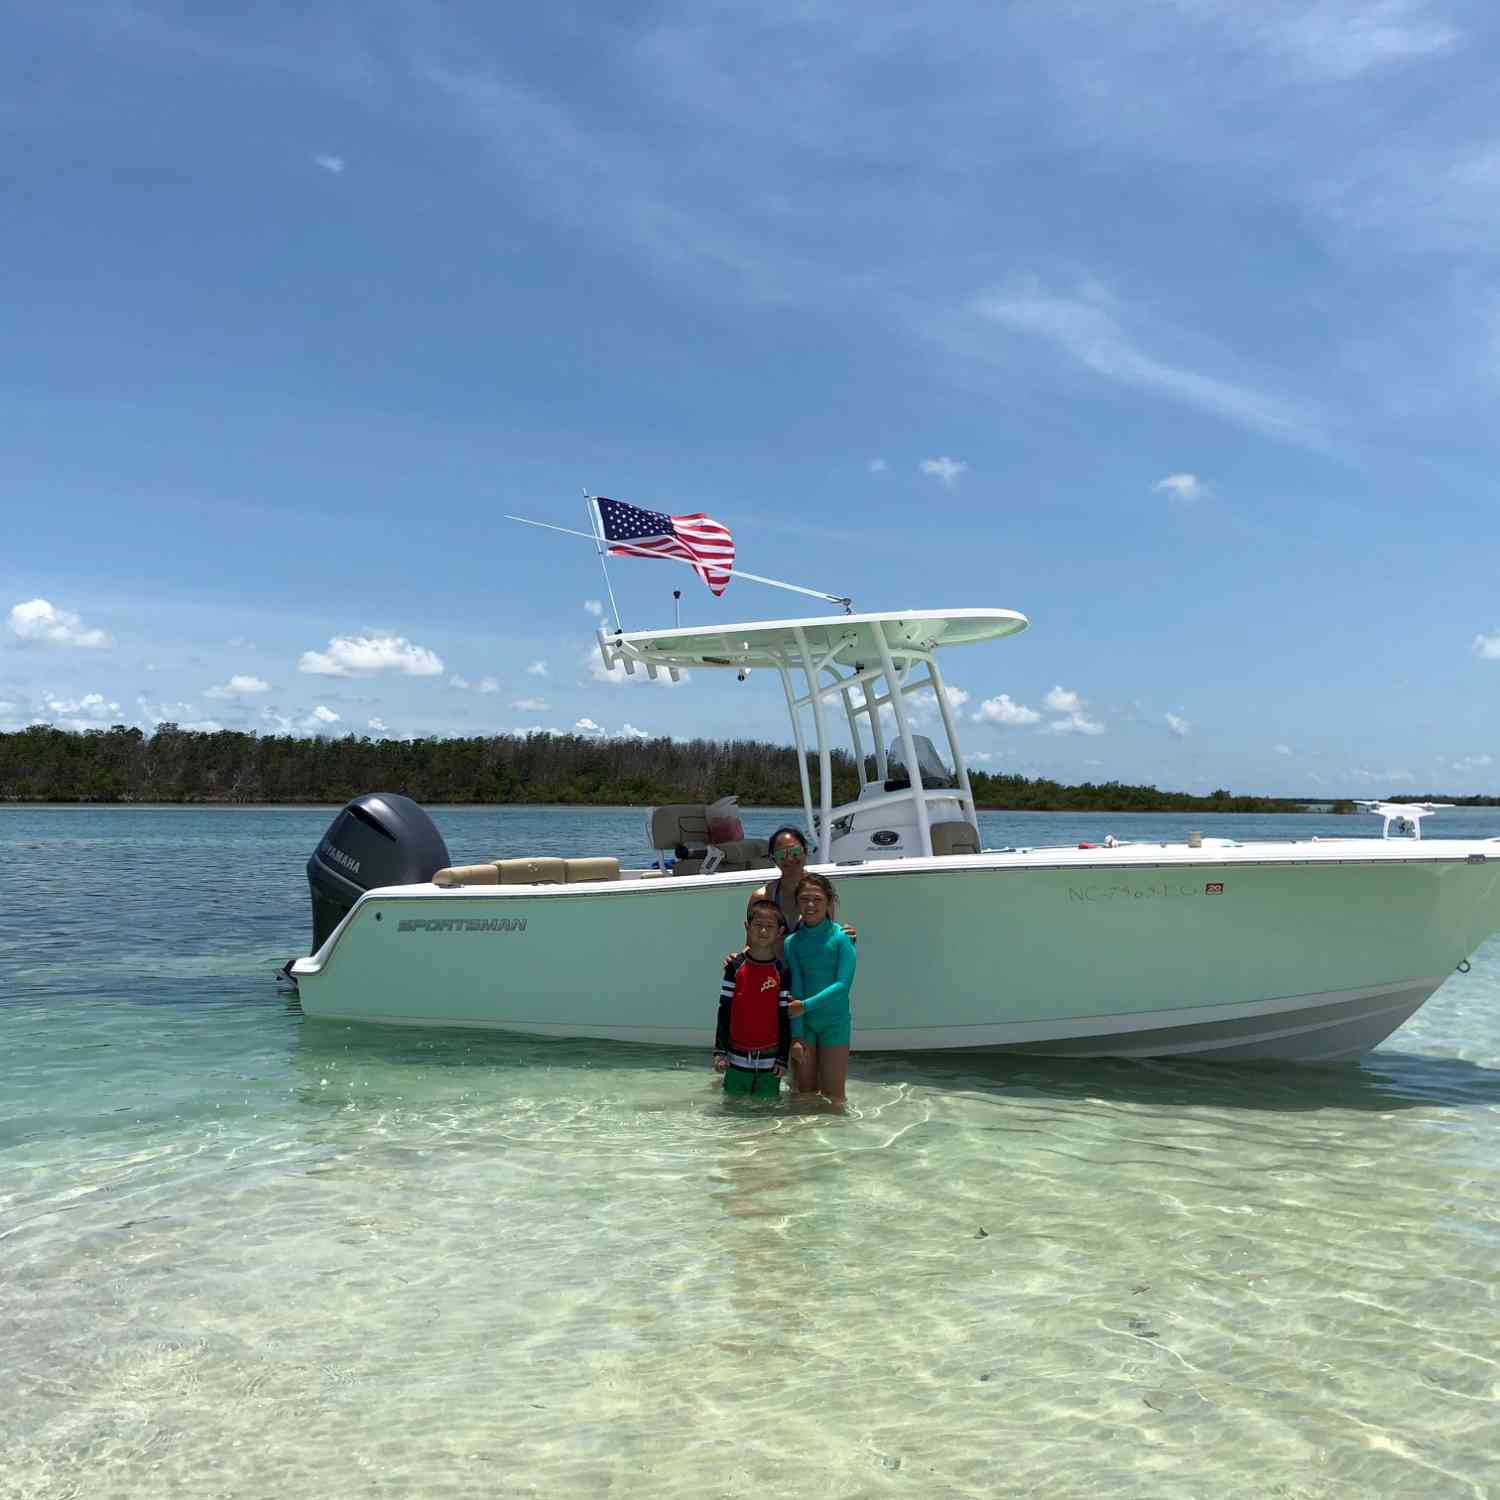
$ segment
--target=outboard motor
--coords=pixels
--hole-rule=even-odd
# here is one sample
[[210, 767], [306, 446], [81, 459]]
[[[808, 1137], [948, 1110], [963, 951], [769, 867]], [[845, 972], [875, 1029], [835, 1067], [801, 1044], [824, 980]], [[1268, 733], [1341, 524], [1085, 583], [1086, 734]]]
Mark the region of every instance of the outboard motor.
[[423, 883], [452, 862], [444, 840], [427, 813], [415, 802], [399, 794], [371, 793], [354, 798], [335, 818], [306, 864], [314, 918], [311, 952], [315, 953], [364, 892], [386, 886]]

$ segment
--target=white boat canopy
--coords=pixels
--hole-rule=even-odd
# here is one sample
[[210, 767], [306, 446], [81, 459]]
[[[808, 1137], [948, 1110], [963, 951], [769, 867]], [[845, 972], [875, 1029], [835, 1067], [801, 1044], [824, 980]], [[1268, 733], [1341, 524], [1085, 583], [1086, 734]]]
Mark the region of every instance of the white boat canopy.
[[[775, 670], [782, 681], [797, 747], [805, 814], [818, 833], [819, 860], [832, 863], [837, 823], [850, 830], [855, 808], [863, 815], [909, 803], [913, 806], [915, 848], [904, 853], [933, 854], [932, 821], [958, 815], [977, 827], [974, 800], [951, 709], [933, 653], [940, 647], [1001, 639], [1025, 629], [1029, 621], [1018, 612], [998, 608], [858, 614], [614, 634], [597, 632], [606, 668], [642, 666], [652, 678], [663, 668], [676, 677], [682, 669]], [[924, 786], [922, 758], [905, 701], [910, 694], [931, 691], [950, 747], [955, 785]], [[841, 706], [847, 722], [861, 792], [856, 804], [835, 810], [832, 799], [832, 768], [826, 709]], [[803, 715], [809, 709], [820, 768], [818, 810], [814, 808]], [[882, 709], [889, 709], [899, 747], [888, 747]], [[871, 758], [867, 761], [862, 730], [869, 736]], [[797, 691], [792, 673], [802, 676], [802, 692]], [[901, 774], [893, 777], [893, 758]]]

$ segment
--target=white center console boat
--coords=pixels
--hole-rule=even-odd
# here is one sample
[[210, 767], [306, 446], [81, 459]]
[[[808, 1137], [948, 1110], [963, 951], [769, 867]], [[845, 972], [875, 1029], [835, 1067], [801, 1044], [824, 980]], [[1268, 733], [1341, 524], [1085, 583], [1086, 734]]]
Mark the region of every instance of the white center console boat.
[[[1384, 837], [1245, 843], [1227, 839], [1089, 847], [982, 850], [972, 789], [937, 662], [940, 650], [997, 640], [1026, 628], [1025, 617], [999, 608], [868, 614], [599, 635], [604, 662], [633, 671], [774, 671], [782, 682], [797, 747], [805, 816], [816, 846], [810, 864], [835, 879], [842, 913], [858, 927], [860, 965], [854, 993], [855, 1050], [1005, 1049], [1049, 1054], [1334, 1060], [1354, 1057], [1388, 1037], [1500, 923], [1500, 841], [1420, 839], [1420, 807], [1386, 818]], [[711, 1047], [721, 955], [739, 940], [747, 896], [774, 872], [755, 841], [705, 842], [674, 867], [622, 870], [614, 859], [509, 859], [454, 869], [441, 836], [420, 808], [403, 798], [374, 793], [340, 812], [309, 862], [316, 952], [290, 965], [307, 1016]], [[832, 726], [845, 727], [860, 783], [854, 800], [834, 804]], [[680, 846], [700, 808], [658, 809], [653, 844]], [[918, 700], [946, 741], [946, 756], [912, 725]]]

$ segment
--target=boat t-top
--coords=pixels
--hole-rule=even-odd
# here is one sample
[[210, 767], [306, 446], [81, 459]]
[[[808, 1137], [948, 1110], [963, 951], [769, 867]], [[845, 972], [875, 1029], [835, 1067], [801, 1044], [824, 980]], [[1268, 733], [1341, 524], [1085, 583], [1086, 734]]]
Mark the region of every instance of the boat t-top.
[[[804, 816], [816, 843], [809, 864], [835, 879], [841, 911], [859, 930], [855, 1050], [993, 1049], [1067, 1056], [1349, 1059], [1375, 1046], [1407, 1019], [1500, 924], [1500, 841], [1415, 838], [1428, 807], [1381, 808], [1384, 836], [1249, 843], [1223, 838], [1060, 847], [983, 849], [972, 787], [937, 658], [951, 648], [983, 646], [1025, 630], [1027, 618], [1009, 609], [973, 608], [862, 613], [598, 635], [605, 666], [649, 674], [774, 672], [782, 685], [798, 755]], [[747, 897], [774, 873], [765, 847], [716, 807], [685, 803], [651, 810], [639, 868], [581, 850], [571, 859], [512, 850], [484, 863], [456, 866], [426, 812], [402, 796], [369, 793], [340, 812], [309, 861], [316, 951], [290, 966], [308, 1017], [711, 1047], [718, 965], [742, 928]], [[859, 784], [853, 800], [834, 801], [835, 738], [846, 738]]]

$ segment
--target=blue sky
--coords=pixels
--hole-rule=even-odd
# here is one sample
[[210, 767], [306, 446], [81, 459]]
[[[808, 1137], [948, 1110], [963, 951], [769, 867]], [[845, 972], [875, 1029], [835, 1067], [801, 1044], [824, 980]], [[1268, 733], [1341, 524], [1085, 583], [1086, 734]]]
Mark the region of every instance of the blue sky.
[[[538, 726], [603, 733], [788, 737], [776, 684], [700, 673], [676, 689], [602, 681], [589, 656], [601, 575], [588, 545], [507, 524], [507, 510], [577, 527], [585, 487], [655, 509], [711, 512], [735, 532], [741, 567], [854, 597], [863, 609], [999, 605], [1031, 617], [1021, 638], [948, 656], [971, 754], [988, 770], [1307, 794], [1500, 790], [1500, 614], [1495, 547], [1500, 343], [1500, 140], [1491, 99], [1500, 25], [1488, 7], [1420, 0], [886, 5], [870, 3], [489, 6], [420, 0], [331, 5], [0, 0], [4, 436], [0, 444], [0, 726], [175, 722], [318, 733], [475, 734]], [[686, 624], [804, 613], [798, 598], [739, 580], [716, 602], [685, 568], [622, 560], [612, 570], [626, 628], [667, 624], [680, 586]]]

